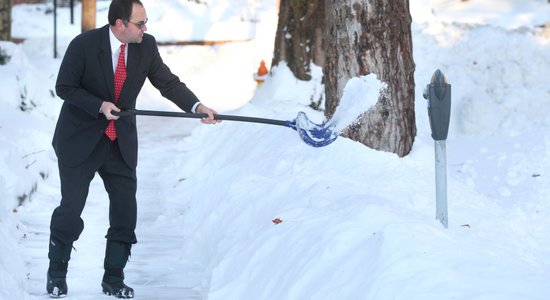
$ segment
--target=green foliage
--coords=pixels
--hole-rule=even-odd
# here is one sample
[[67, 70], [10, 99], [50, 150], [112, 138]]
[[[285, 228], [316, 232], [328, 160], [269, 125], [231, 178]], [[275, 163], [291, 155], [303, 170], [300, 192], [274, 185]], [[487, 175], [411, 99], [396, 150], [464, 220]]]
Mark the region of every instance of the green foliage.
[[11, 58], [12, 57], [8, 55], [4, 49], [0, 48], [0, 65], [4, 65], [8, 63]]
[[20, 110], [26, 112], [26, 111], [30, 111], [37, 107], [36, 103], [32, 100], [34, 99], [29, 99], [26, 83], [17, 76], [16, 75], [16, 79], [19, 85], [20, 91], [20, 104], [19, 106]]

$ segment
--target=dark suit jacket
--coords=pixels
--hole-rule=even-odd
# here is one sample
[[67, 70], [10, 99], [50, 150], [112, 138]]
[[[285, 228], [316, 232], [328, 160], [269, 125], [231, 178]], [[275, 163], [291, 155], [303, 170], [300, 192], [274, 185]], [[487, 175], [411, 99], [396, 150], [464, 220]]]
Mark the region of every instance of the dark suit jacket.
[[[64, 100], [55, 131], [52, 144], [60, 162], [69, 166], [76, 166], [82, 163], [91, 153], [104, 134], [109, 121], [99, 112], [102, 101], [114, 101], [114, 78], [109, 37], [109, 25], [80, 34], [70, 43], [61, 64], [56, 84], [57, 95]], [[118, 108], [135, 108], [136, 100], [146, 78], [167, 98], [173, 102], [184, 111], [190, 111], [198, 99], [163, 62], [159, 54], [155, 39], [152, 35], [145, 34], [141, 43], [132, 43], [128, 45], [127, 69], [127, 77], [117, 104]], [[133, 168], [137, 165], [138, 142], [135, 116], [119, 118], [115, 123], [120, 151], [126, 163]]]

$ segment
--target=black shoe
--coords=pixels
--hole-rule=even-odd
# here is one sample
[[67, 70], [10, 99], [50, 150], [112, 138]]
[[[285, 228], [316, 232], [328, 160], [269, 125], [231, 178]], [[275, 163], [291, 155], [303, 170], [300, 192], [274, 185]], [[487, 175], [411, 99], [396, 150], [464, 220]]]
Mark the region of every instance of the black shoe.
[[61, 298], [66, 296], [68, 291], [68, 288], [66, 282], [66, 278], [59, 278], [51, 277], [49, 272], [48, 271], [47, 278], [47, 292], [51, 298]]
[[134, 296], [134, 290], [130, 287], [126, 285], [125, 285], [123, 281], [114, 283], [109, 283], [103, 280], [101, 285], [103, 289], [103, 293], [107, 295], [111, 295], [116, 297], [117, 298], [133, 298]]

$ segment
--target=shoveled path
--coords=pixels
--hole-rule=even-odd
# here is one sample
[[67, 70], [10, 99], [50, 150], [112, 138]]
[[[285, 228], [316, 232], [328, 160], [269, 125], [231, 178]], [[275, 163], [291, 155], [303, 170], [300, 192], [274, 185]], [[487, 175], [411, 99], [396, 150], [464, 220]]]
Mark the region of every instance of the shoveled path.
[[[149, 117], [143, 117], [138, 120], [140, 142], [139, 146], [138, 185], [138, 243], [132, 248], [132, 255], [125, 271], [127, 284], [135, 289], [135, 299], [206, 299], [206, 290], [199, 285], [204, 281], [201, 264], [181, 258], [180, 248], [186, 241], [176, 228], [172, 228], [170, 221], [163, 221], [163, 205], [172, 195], [166, 195], [166, 183], [161, 182], [163, 167], [169, 165], [174, 158], [173, 153], [178, 141], [185, 137], [189, 123], [177, 119]], [[103, 261], [105, 245], [105, 234], [108, 227], [108, 199], [100, 177], [96, 176], [91, 185], [88, 199], [83, 215], [85, 226], [84, 232], [74, 246], [69, 267], [68, 280], [69, 292], [68, 299], [94, 300], [112, 298], [102, 294], [100, 284], [103, 271]], [[22, 208], [19, 212], [22, 222], [20, 240], [25, 252], [27, 275], [27, 290], [32, 299], [49, 299], [46, 293], [47, 247], [51, 212], [59, 202], [59, 183], [57, 170], [52, 170], [45, 184], [41, 184], [31, 203]]]

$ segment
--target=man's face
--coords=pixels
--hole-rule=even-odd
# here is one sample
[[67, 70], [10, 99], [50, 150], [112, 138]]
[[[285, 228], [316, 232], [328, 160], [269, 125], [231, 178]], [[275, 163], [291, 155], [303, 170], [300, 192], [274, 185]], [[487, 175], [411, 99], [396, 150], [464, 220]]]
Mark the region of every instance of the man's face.
[[142, 43], [144, 33], [147, 29], [146, 23], [147, 21], [147, 17], [146, 12], [144, 7], [140, 5], [133, 3], [132, 14], [129, 20], [126, 25], [124, 32], [124, 37], [127, 43]]

